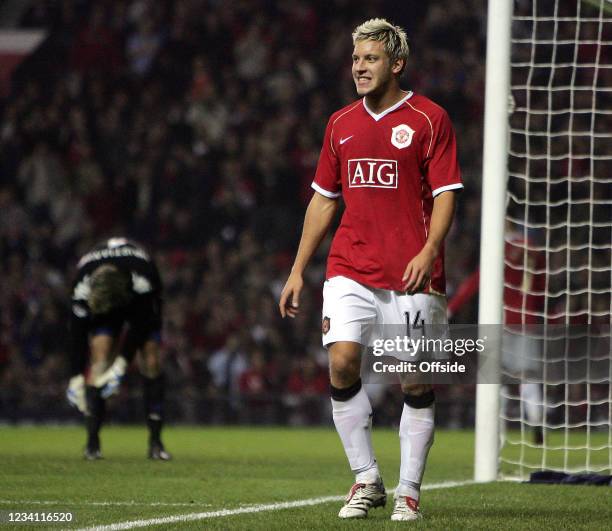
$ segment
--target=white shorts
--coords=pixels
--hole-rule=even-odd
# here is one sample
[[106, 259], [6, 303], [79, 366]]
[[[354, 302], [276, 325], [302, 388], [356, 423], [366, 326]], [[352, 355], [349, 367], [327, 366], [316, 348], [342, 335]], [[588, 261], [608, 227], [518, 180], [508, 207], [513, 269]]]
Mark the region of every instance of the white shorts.
[[323, 291], [322, 341], [324, 346], [339, 341], [357, 342], [365, 346], [371, 346], [377, 335], [376, 329], [380, 325], [405, 325], [408, 319], [411, 323], [416, 321], [436, 325], [447, 325], [447, 305], [445, 296], [421, 293], [410, 295], [395, 291], [367, 287], [346, 277], [338, 276], [325, 281]]

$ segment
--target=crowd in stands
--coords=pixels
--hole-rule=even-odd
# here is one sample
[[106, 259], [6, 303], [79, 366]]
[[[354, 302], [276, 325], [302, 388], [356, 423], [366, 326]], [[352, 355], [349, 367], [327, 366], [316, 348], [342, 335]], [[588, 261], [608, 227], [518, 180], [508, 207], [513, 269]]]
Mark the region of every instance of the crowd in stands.
[[[411, 4], [404, 12], [389, 1], [164, 0], [38, 1], [26, 12], [20, 25], [47, 30], [48, 38], [16, 71], [10, 96], [0, 103], [0, 408], [3, 418], [78, 418], [63, 405], [70, 284], [77, 258], [104, 237], [128, 236], [146, 245], [158, 261], [165, 286], [164, 345], [170, 420], [197, 422], [286, 422], [299, 425], [320, 422], [328, 416], [327, 356], [321, 345], [321, 291], [328, 241], [309, 267], [298, 320], [281, 320], [276, 302], [293, 260], [328, 115], [356, 98], [350, 74], [351, 31], [360, 21], [382, 15], [407, 29], [413, 44], [404, 86], [428, 96], [448, 110], [456, 130], [465, 187], [447, 248], [448, 291], [450, 295], [478, 261], [484, 70], [485, 0], [444, 0]], [[470, 421], [473, 388], [440, 389], [443, 422], [462, 426]], [[129, 385], [117, 403], [115, 417], [128, 419], [141, 387]], [[392, 388], [379, 393], [379, 419], [397, 419], [402, 400], [384, 400]], [[456, 322], [476, 322], [473, 303], [454, 316]]]

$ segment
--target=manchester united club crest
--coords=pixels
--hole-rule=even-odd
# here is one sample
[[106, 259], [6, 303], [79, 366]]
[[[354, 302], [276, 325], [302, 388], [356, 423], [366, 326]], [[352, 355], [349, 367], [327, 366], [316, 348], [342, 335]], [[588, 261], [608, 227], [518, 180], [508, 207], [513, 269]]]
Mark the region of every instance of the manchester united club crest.
[[330, 318], [326, 316], [325, 316], [322, 321], [322, 331], [323, 335], [327, 334], [329, 332], [330, 328]]
[[392, 144], [399, 149], [402, 149], [410, 146], [414, 134], [414, 130], [406, 124], [401, 124], [393, 128], [392, 127], [391, 142]]

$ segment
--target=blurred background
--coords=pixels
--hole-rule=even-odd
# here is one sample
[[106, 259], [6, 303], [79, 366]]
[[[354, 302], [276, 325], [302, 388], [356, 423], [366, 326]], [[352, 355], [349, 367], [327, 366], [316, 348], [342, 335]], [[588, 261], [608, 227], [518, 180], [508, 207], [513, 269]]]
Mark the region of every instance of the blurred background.
[[[0, 422], [78, 421], [79, 415], [65, 403], [70, 286], [78, 257], [104, 238], [124, 235], [143, 243], [155, 256], [165, 284], [164, 347], [169, 423], [250, 423], [304, 425], [329, 423], [327, 356], [320, 339], [321, 289], [329, 240], [308, 268], [300, 318], [282, 321], [276, 305], [296, 250], [326, 122], [332, 112], [356, 99], [350, 69], [352, 28], [370, 17], [383, 16], [407, 29], [412, 49], [403, 87], [424, 94], [446, 108], [455, 126], [465, 187], [447, 246], [447, 281], [449, 297], [478, 265], [484, 76], [485, 0], [456, 0], [398, 3], [393, 1], [157, 0], [0, 1], [0, 24], [3, 30], [34, 30], [38, 37], [26, 52], [0, 55], [0, 251]], [[473, 386], [438, 388], [438, 423], [448, 427], [473, 426]], [[143, 418], [138, 371], [133, 367], [120, 394], [111, 404], [113, 421], [138, 422]], [[372, 388], [377, 425], [398, 422], [402, 403], [398, 388]], [[468, 298], [454, 309], [453, 322], [476, 323], [476, 300]]]

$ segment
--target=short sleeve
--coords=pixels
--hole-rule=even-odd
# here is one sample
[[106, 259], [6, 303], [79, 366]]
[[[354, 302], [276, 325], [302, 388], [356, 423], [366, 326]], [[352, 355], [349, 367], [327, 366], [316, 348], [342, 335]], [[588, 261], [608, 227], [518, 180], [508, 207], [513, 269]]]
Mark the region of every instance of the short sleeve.
[[455, 134], [451, 123], [447, 113], [443, 112], [433, 124], [433, 138], [430, 152], [425, 162], [425, 176], [431, 188], [433, 198], [446, 190], [459, 190], [463, 189], [459, 167], [457, 159], [457, 151]]
[[323, 143], [314, 179], [311, 186], [316, 191], [328, 198], [338, 198], [341, 194], [341, 189], [340, 166], [338, 158], [334, 150], [332, 142], [332, 121], [331, 118], [327, 125]]

